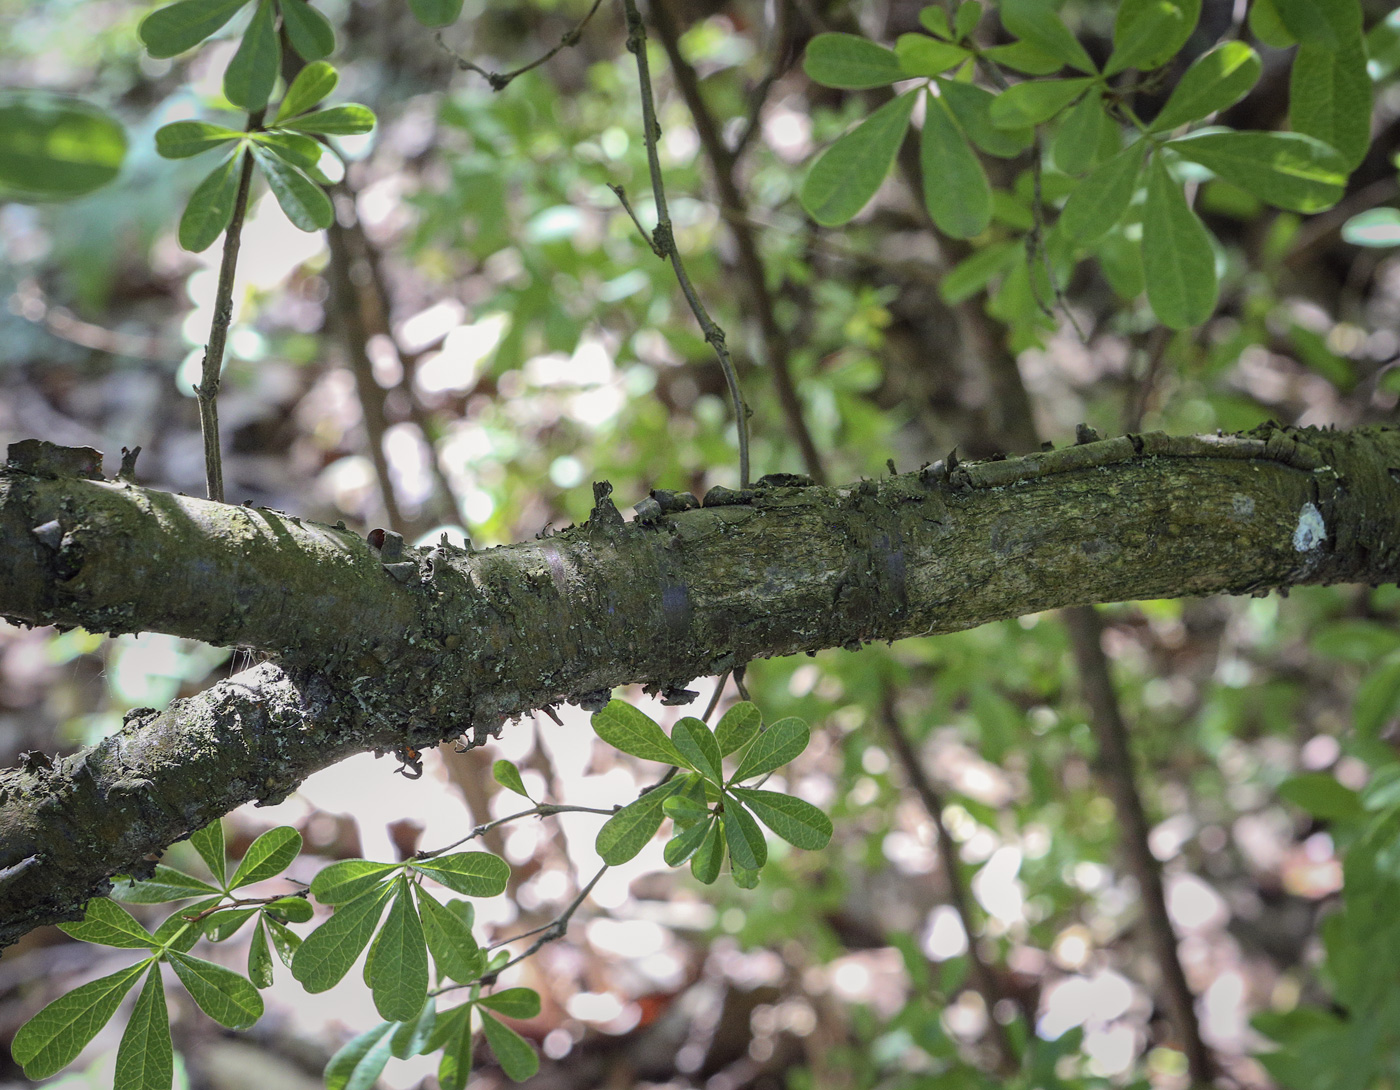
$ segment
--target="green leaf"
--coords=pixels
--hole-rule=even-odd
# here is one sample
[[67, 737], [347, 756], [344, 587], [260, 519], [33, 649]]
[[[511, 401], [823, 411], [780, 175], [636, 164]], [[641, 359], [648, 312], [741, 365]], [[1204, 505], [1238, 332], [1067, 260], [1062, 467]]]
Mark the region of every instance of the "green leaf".
[[745, 755], [738, 769], [728, 782], [735, 783], [768, 773], [790, 762], [804, 751], [810, 741], [810, 732], [807, 724], [799, 718], [787, 717], [770, 725], [766, 731], [759, 735]]
[[302, 849], [302, 838], [295, 828], [287, 826], [280, 826], [261, 834], [249, 847], [230, 882], [230, 890], [268, 879], [280, 873], [296, 859]]
[[1289, 48], [1297, 44], [1297, 40], [1284, 25], [1272, 0], [1252, 0], [1249, 6], [1248, 25], [1251, 32], [1261, 43], [1272, 48], [1281, 49]]
[[303, 115], [284, 123], [283, 127], [309, 133], [341, 136], [366, 134], [374, 128], [375, 116], [369, 108], [356, 103], [348, 103]]
[[227, 229], [232, 219], [240, 179], [239, 173], [246, 150], [241, 149], [214, 169], [195, 189], [188, 202], [180, 220], [178, 235], [180, 246], [189, 252], [203, 252]]
[[991, 47], [982, 51], [983, 56], [999, 65], [1027, 75], [1042, 76], [1058, 73], [1064, 65], [1059, 58], [1038, 48], [1027, 41], [1018, 41]]
[[1218, 289], [1214, 253], [1207, 230], [1186, 201], [1181, 186], [1170, 177], [1159, 156], [1154, 156], [1148, 168], [1148, 189], [1143, 221], [1142, 253], [1144, 274], [1148, 299], [1159, 320], [1171, 329], [1186, 329], [1204, 322], [1214, 310]]
[[760, 870], [767, 860], [766, 839], [752, 816], [734, 797], [728, 795], [724, 801], [724, 809], [721, 818], [733, 868], [754, 871]]
[[166, 955], [177, 975], [201, 1010], [221, 1025], [235, 1029], [242, 1029], [253, 1025], [263, 1013], [263, 1002], [257, 990], [249, 980], [222, 966], [176, 951], [171, 951]]
[[110, 896], [115, 900], [137, 904], [163, 903], [205, 896], [220, 892], [217, 888], [202, 880], [162, 864], [156, 864], [150, 879], [138, 880], [127, 878], [115, 880]]
[[390, 1021], [407, 1021], [415, 1018], [421, 1010], [427, 995], [429, 980], [427, 950], [423, 927], [416, 910], [407, 880], [401, 877], [397, 882], [398, 889], [384, 924], [374, 942], [369, 980], [376, 1008], [380, 1015]]
[[319, 60], [305, 66], [297, 75], [283, 97], [273, 121], [274, 126], [280, 125], [286, 120], [311, 109], [331, 94], [338, 82], [338, 72], [331, 64]]
[[1278, 793], [1281, 798], [1296, 805], [1316, 817], [1326, 820], [1353, 820], [1362, 817], [1365, 812], [1358, 793], [1340, 783], [1330, 774], [1322, 772], [1303, 773], [1279, 784]]
[[144, 18], [138, 27], [138, 35], [152, 58], [168, 58], [192, 48], [221, 29], [249, 0], [178, 0], [180, 1], [158, 9]]
[[823, 33], [813, 38], [808, 45], [804, 59], [804, 71], [812, 81], [831, 87], [852, 90], [860, 90], [886, 86], [906, 76], [898, 55], [891, 50], [860, 36], [841, 33]]
[[736, 886], [745, 889], [755, 889], [759, 883], [760, 871], [756, 869], [749, 869], [736, 866], [731, 869], [731, 876]]
[[496, 1058], [505, 1074], [514, 1081], [520, 1082], [530, 1078], [538, 1071], [539, 1059], [532, 1046], [520, 1035], [490, 1015], [482, 1012], [482, 1028]]
[[409, 0], [409, 6], [416, 19], [422, 24], [429, 27], [437, 27], [449, 25], [457, 19], [463, 7], [463, 0]]
[[[226, 866], [227, 853], [222, 819], [216, 819], [190, 835], [190, 842], [214, 877], [216, 883], [223, 887], [227, 873]], [[159, 132], [156, 138], [159, 144]]]
[[269, 917], [263, 921], [268, 931], [273, 947], [279, 959], [287, 968], [291, 969], [296, 952], [301, 944], [301, 938], [280, 922]]
[[463, 982], [472, 980], [480, 974], [483, 960], [470, 927], [461, 917], [444, 907], [419, 885], [416, 890], [425, 939], [433, 958], [439, 976]]
[[980, 161], [968, 143], [943, 97], [926, 94], [925, 120], [921, 135], [920, 150], [925, 204], [936, 226], [950, 237], [964, 239], [981, 234], [990, 224], [992, 212], [991, 189]]
[[666, 845], [664, 851], [664, 859], [668, 866], [678, 867], [693, 855], [702, 845], [713, 829], [715, 818], [708, 820], [698, 820], [681, 829]]
[[1369, 58], [1368, 71], [1372, 79], [1377, 83], [1387, 80], [1400, 68], [1400, 8], [1396, 8], [1382, 19], [1367, 33], [1365, 41], [1367, 54]]
[[1079, 183], [1066, 202], [1059, 223], [1068, 235], [1082, 242], [1090, 242], [1106, 233], [1122, 219], [1132, 201], [1148, 141], [1138, 140], [1117, 155], [1096, 167]]
[[706, 885], [713, 884], [721, 871], [725, 852], [725, 843], [721, 821], [715, 820], [711, 824], [702, 844], [691, 859], [691, 874], [699, 881]]
[[223, 941], [232, 936], [245, 922], [259, 912], [257, 908], [232, 908], [213, 914], [205, 919], [202, 925], [205, 935], [213, 941], [218, 942]]
[[952, 268], [942, 279], [939, 285], [939, 293], [944, 302], [952, 306], [964, 301], [985, 288], [994, 279], [1014, 263], [1019, 255], [1024, 254], [1024, 247], [1018, 242], [1009, 240], [995, 243], [975, 252]]
[[198, 121], [182, 121], [166, 125], [157, 130], [155, 137], [156, 150], [163, 158], [176, 159], [192, 157], [233, 140], [242, 139], [244, 134], [224, 127]]
[[1242, 99], [1257, 82], [1262, 71], [1262, 64], [1257, 53], [1250, 46], [1238, 41], [1230, 41], [1221, 44], [1199, 57], [1185, 72], [1173, 90], [1165, 106], [1149, 126], [1148, 132], [1163, 132], [1206, 117], [1212, 113], [1226, 109]]
[[263, 920], [259, 920], [254, 929], [250, 943], [247, 963], [248, 979], [257, 989], [265, 989], [273, 984], [273, 966], [271, 952]]
[[404, 1059], [430, 1051], [428, 1045], [436, 1026], [436, 999], [429, 996], [415, 1019], [403, 1022], [394, 1031], [391, 1047], [392, 1054], [397, 1058]]
[[663, 804], [663, 812], [679, 825], [690, 825], [709, 817], [711, 810], [703, 798], [698, 799], [687, 793], [681, 792], [668, 797]]
[[639, 758], [683, 767], [685, 763], [671, 741], [654, 721], [638, 709], [622, 701], [614, 699], [592, 716], [592, 726], [598, 736], [618, 750]]
[[282, 922], [306, 923], [315, 914], [309, 902], [304, 896], [290, 895], [278, 899], [267, 904], [264, 909], [269, 916]]
[[412, 861], [413, 868], [456, 892], [473, 897], [494, 897], [505, 890], [510, 874], [509, 866], [501, 859], [487, 852], [464, 852], [428, 859]]
[[1041, 80], [1019, 83], [997, 95], [990, 107], [990, 118], [994, 126], [1003, 129], [1017, 129], [1036, 125], [1053, 117], [1082, 94], [1094, 81], [1086, 77], [1062, 80]]
[[1028, 42], [1036, 48], [1081, 71], [1092, 74], [1097, 72], [1094, 63], [1076, 37], [1064, 23], [1049, 0], [1003, 0], [999, 10], [1003, 24], [1011, 34]]
[[380, 1075], [392, 1054], [392, 1037], [395, 1026], [384, 1023], [355, 1037], [334, 1054], [325, 1068], [324, 1075], [326, 1090], [374, 1090]]
[[258, 6], [250, 23], [245, 31], [239, 48], [225, 70], [223, 85], [224, 95], [232, 104], [251, 113], [266, 108], [280, 69], [280, 45], [275, 24], [273, 0], [258, 0]]
[[530, 797], [524, 786], [519, 770], [512, 762], [505, 760], [496, 760], [493, 765], [493, 777], [498, 784], [513, 792], [530, 799]]
[[484, 1007], [510, 1018], [524, 1020], [539, 1016], [541, 1008], [540, 996], [534, 989], [523, 987], [515, 987], [479, 997], [478, 1005]]
[[801, 187], [800, 200], [805, 210], [821, 225], [831, 227], [849, 222], [873, 197], [889, 172], [909, 126], [917, 94], [912, 91], [899, 96], [878, 109], [851, 131], [841, 137], [820, 155], [813, 165]]
[[715, 736], [722, 756], [727, 756], [735, 752], [751, 741], [758, 733], [762, 723], [761, 713], [755, 703], [744, 701], [731, 706], [721, 718], [715, 729]]
[[1094, 167], [1097, 163], [1105, 129], [1113, 125], [1104, 110], [1100, 90], [1092, 86], [1088, 93], [1066, 115], [1054, 142], [1054, 161], [1057, 168], [1064, 173], [1074, 175], [1082, 174]]
[[304, 939], [293, 958], [292, 975], [311, 993], [326, 991], [340, 981], [369, 942], [394, 886], [387, 883], [341, 906], [333, 917]]
[[1177, 53], [1194, 31], [1200, 16], [1201, 0], [1120, 0], [1114, 26], [1114, 50], [1104, 70], [1104, 75], [1113, 75], [1129, 68], [1150, 71], [1163, 65]]
[[283, 28], [292, 47], [304, 61], [317, 62], [331, 54], [335, 46], [334, 30], [325, 16], [308, 5], [305, 0], [279, 0], [283, 21]]
[[115, 1013], [122, 999], [151, 961], [147, 960], [74, 989], [46, 1006], [18, 1030], [11, 1044], [11, 1056], [23, 1068], [27, 1077], [35, 1081], [51, 1076], [73, 1061], [87, 1044]]
[[102, 110], [81, 100], [39, 91], [0, 92], [0, 199], [33, 202], [70, 200], [82, 196], [112, 181], [120, 171], [127, 149], [127, 137], [121, 124]]
[[187, 952], [203, 935], [202, 922], [195, 922], [203, 913], [217, 906], [224, 899], [221, 895], [181, 907], [174, 912], [156, 928], [153, 938], [160, 948]]
[[1273, 0], [1273, 6], [1281, 22], [1289, 34], [1301, 44], [1313, 44], [1336, 49], [1360, 32], [1362, 23], [1361, 9], [1357, 0]]
[[473, 1033], [470, 1015], [475, 1004], [468, 1003], [446, 1012], [438, 1018], [437, 1025], [426, 1051], [431, 1052], [442, 1048], [443, 1054], [438, 1071], [439, 1090], [464, 1090], [469, 1079], [473, 1062]]
[[1365, 49], [1359, 32], [1337, 49], [1306, 43], [1300, 45], [1293, 61], [1290, 86], [1290, 121], [1295, 131], [1318, 139], [1340, 152], [1345, 169], [1349, 172], [1361, 163], [1369, 149], [1372, 107], [1372, 82], [1368, 73]]
[[322, 904], [341, 904], [355, 899], [384, 882], [391, 873], [400, 869], [400, 865], [375, 862], [362, 859], [353, 859], [339, 862], [323, 868], [311, 882], [310, 892]]
[[1222, 178], [1237, 185], [1267, 202], [1292, 211], [1311, 213], [1331, 208], [1343, 195], [1347, 174], [1346, 165], [1337, 152], [1314, 138], [1294, 133], [1253, 132], [1209, 132], [1189, 135], [1169, 141], [1167, 146], [1185, 158], [1205, 166]]
[[318, 185], [301, 170], [264, 147], [254, 144], [251, 150], [280, 205], [290, 221], [301, 230], [310, 232], [329, 226], [335, 216], [329, 199]]
[[1341, 235], [1344, 241], [1353, 245], [1378, 248], [1400, 246], [1400, 210], [1390, 207], [1373, 209], [1357, 214], [1346, 221], [1341, 228]]
[[746, 804], [760, 820], [782, 838], [797, 847], [809, 850], [821, 850], [829, 843], [833, 830], [832, 822], [820, 809], [803, 800], [773, 791], [741, 788], [733, 788], [732, 793]]
[[1121, 228], [1115, 228], [1096, 241], [1093, 246], [1093, 251], [1105, 279], [1121, 300], [1130, 301], [1137, 299], [1145, 291], [1145, 286], [1140, 245], [1137, 240], [1130, 240]]
[[954, 23], [955, 39], [961, 40], [969, 36], [977, 27], [980, 22], [983, 12], [982, 5], [976, 0], [962, 0], [956, 11]]
[[158, 945], [154, 937], [132, 915], [119, 905], [106, 898], [94, 898], [88, 902], [83, 921], [59, 924], [59, 929], [74, 939], [99, 945], [132, 949], [152, 948]]
[[125, 1090], [170, 1090], [173, 1077], [173, 1054], [168, 1013], [158, 963], [151, 965], [146, 981], [137, 999], [118, 1048], [112, 1084]]
[[990, 109], [995, 97], [992, 93], [974, 85], [940, 78], [937, 82], [941, 98], [950, 109], [965, 134], [978, 147], [989, 154], [1004, 158], [1012, 158], [1027, 150], [1034, 143], [1035, 129], [1029, 126], [1015, 129], [999, 129], [992, 123]]
[[684, 717], [676, 723], [672, 730], [671, 739], [689, 767], [693, 768], [716, 784], [723, 783], [722, 758], [719, 746], [713, 733], [704, 722], [693, 717]]
[[932, 34], [949, 41], [953, 36], [945, 9], [941, 6], [936, 4], [922, 8], [919, 14], [919, 20], [921, 25]]
[[1372, 740], [1378, 738], [1383, 730], [1400, 710], [1400, 661], [1388, 661], [1379, 665], [1368, 674], [1357, 690], [1353, 705], [1354, 729], [1363, 740]]
[[930, 77], [938, 75], [967, 60], [970, 55], [967, 50], [918, 33], [905, 33], [898, 39], [895, 50], [904, 77]]
[[595, 844], [596, 851], [608, 865], [617, 865], [635, 857], [655, 835], [663, 819], [662, 807], [666, 798], [680, 789], [680, 784], [674, 780], [644, 794], [612, 816], [600, 829]]

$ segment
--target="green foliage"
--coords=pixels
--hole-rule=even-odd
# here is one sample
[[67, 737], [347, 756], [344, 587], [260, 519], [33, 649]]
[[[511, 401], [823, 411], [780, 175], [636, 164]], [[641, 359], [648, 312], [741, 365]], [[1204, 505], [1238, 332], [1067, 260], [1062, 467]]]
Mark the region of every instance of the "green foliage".
[[127, 137], [121, 123], [97, 107], [79, 100], [39, 91], [0, 91], [0, 199], [33, 202], [69, 200], [88, 194], [112, 181], [118, 175], [127, 152]]

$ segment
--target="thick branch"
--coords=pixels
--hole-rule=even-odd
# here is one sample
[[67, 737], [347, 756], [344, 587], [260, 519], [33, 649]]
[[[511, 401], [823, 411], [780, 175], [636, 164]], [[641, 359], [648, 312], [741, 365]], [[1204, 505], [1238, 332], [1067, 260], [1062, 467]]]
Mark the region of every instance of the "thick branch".
[[[274, 654], [291, 679], [269, 673], [262, 720], [222, 686], [162, 714], [163, 734], [142, 726], [53, 768], [6, 773], [0, 825], [0, 943], [38, 922], [70, 913], [109, 876], [241, 802], [278, 797], [311, 773], [355, 751], [469, 734], [475, 744], [498, 732], [505, 718], [566, 699], [593, 706], [615, 685], [639, 681], [662, 691], [761, 657], [948, 631], [1065, 605], [1346, 581], [1388, 583], [1400, 575], [1400, 489], [1389, 468], [1400, 465], [1400, 430], [1370, 427], [1349, 433], [1271, 430], [1247, 437], [1126, 437], [1008, 460], [947, 466], [842, 488], [801, 487], [784, 480], [740, 493], [715, 490], [704, 507], [626, 524], [601, 485], [590, 522], [547, 539], [479, 552], [405, 548], [390, 534], [377, 550], [351, 532], [268, 510], [228, 506], [100, 479], [96, 455], [29, 441], [14, 445], [0, 479], [0, 613], [20, 623], [80, 625], [101, 632], [159, 631]], [[52, 869], [64, 877], [37, 901], [20, 895], [34, 874]], [[63, 868], [42, 866], [62, 842]], [[131, 833], [108, 833], [116, 813]]]

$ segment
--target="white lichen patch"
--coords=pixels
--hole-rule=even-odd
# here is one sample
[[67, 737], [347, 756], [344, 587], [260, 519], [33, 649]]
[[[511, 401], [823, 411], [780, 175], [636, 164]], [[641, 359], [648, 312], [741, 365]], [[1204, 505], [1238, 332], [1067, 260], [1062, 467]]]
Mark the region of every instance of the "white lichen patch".
[[1232, 496], [1231, 503], [1233, 516], [1240, 519], [1247, 518], [1253, 515], [1255, 508], [1255, 501], [1253, 497], [1237, 493]]
[[1298, 523], [1293, 534], [1293, 544], [1296, 551], [1307, 552], [1319, 547], [1325, 539], [1326, 529], [1322, 516], [1314, 504], [1308, 501], [1302, 507]]

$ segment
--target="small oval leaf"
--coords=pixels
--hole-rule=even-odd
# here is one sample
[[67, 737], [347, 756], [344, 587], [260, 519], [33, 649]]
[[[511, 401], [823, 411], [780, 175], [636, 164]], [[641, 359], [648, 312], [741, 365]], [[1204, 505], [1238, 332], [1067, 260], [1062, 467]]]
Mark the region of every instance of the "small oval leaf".
[[840, 138], [820, 155], [807, 175], [800, 192], [801, 203], [814, 220], [824, 226], [838, 226], [850, 221], [873, 197], [887, 175], [907, 131], [918, 92], [910, 91], [882, 106], [852, 130]]
[[889, 49], [860, 36], [842, 33], [826, 33], [815, 36], [808, 45], [804, 59], [804, 70], [810, 79], [826, 86], [850, 90], [862, 90], [885, 86], [907, 76], [898, 55]]

